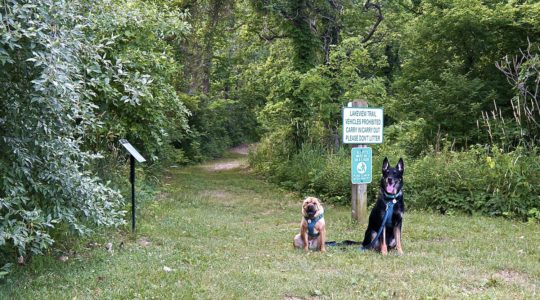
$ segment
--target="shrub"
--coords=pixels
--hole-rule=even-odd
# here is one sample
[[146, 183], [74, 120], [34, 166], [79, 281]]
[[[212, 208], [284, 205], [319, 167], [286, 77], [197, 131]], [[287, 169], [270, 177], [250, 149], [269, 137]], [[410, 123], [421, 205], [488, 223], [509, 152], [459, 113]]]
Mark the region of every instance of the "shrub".
[[[493, 216], [502, 216], [526, 220], [540, 220], [540, 160], [537, 154], [532, 154], [520, 148], [512, 152], [505, 152], [495, 147], [488, 149], [476, 145], [467, 151], [457, 152], [446, 149], [440, 152], [431, 152], [419, 159], [410, 159], [405, 157], [405, 191], [407, 208], [424, 209], [445, 213], [463, 212], [471, 214], [481, 214]], [[349, 205], [351, 193], [350, 172], [350, 149], [346, 146], [335, 152], [329, 152], [312, 145], [304, 145], [297, 154], [279, 157], [279, 146], [272, 147], [264, 141], [250, 156], [250, 161], [255, 170], [268, 177], [271, 181], [292, 190], [321, 197], [325, 202]], [[380, 153], [381, 150], [388, 155], [392, 163], [396, 162], [403, 150], [385, 147], [374, 147], [373, 166], [373, 181], [368, 186], [368, 201], [373, 204], [379, 193], [380, 163], [385, 155]]]
[[[108, 46], [89, 38], [84, 32], [91, 27], [91, 22], [84, 14], [85, 9], [82, 1], [62, 1], [42, 0], [37, 1], [5, 1], [1, 3], [0, 42], [0, 123], [0, 173], [0, 255], [23, 256], [40, 253], [54, 242], [49, 233], [53, 227], [69, 228], [74, 233], [83, 234], [88, 232], [92, 225], [116, 226], [124, 223], [122, 210], [123, 200], [122, 196], [90, 172], [91, 164], [100, 154], [82, 150], [82, 142], [90, 131], [101, 125], [94, 113], [92, 71], [95, 66], [104, 66], [111, 76], [117, 75], [123, 70], [111, 66], [100, 50]], [[115, 83], [130, 89], [129, 98], [140, 92], [141, 86], [117, 76]]]
[[350, 152], [345, 148], [341, 148], [334, 153], [330, 153], [326, 155], [321, 155], [321, 159], [325, 162], [322, 168], [315, 173], [312, 180], [311, 189], [317, 194], [324, 198], [326, 202], [340, 204], [348, 204], [351, 194], [350, 167]]
[[[346, 148], [342, 148], [335, 152], [331, 153], [322, 148], [310, 144], [306, 144], [295, 154], [289, 154], [283, 155], [287, 147], [293, 148], [292, 142], [285, 142], [286, 145], [269, 145], [266, 139], [262, 141], [250, 154], [250, 163], [255, 170], [264, 175], [271, 181], [291, 190], [306, 194], [316, 195], [328, 203], [344, 204], [348, 201], [351, 192], [350, 183], [350, 156]], [[274, 135], [272, 140], [276, 140]]]
[[[185, 14], [164, 4], [124, 0], [104, 3], [88, 12], [92, 21], [85, 33], [93, 44], [106, 43], [99, 50], [99, 54], [109, 59], [100, 64], [93, 62], [87, 72], [90, 79], [89, 87], [93, 92], [92, 102], [96, 105], [95, 111], [99, 118], [100, 126], [93, 126], [91, 133], [86, 136], [85, 147], [94, 151], [101, 151], [109, 155], [109, 150], [117, 146], [118, 138], [126, 138], [152, 163], [169, 158], [171, 142], [184, 140], [189, 129], [187, 119], [190, 113], [177, 93], [178, 75], [182, 71], [177, 59], [178, 54], [175, 47], [190, 30]], [[116, 74], [110, 70], [121, 69]], [[176, 156], [170, 159], [178, 160]]]
[[436, 210], [445, 213], [451, 213], [455, 211], [461, 211], [472, 214], [478, 213], [495, 216], [504, 216], [522, 219], [535, 218], [534, 209], [540, 208], [540, 176], [540, 160], [536, 154], [528, 154], [522, 148], [506, 153], [495, 147], [487, 149], [478, 146], [464, 152], [455, 152], [447, 150], [437, 154], [433, 153], [417, 160], [412, 166], [407, 169], [407, 182], [408, 202], [412, 207], [417, 208]]

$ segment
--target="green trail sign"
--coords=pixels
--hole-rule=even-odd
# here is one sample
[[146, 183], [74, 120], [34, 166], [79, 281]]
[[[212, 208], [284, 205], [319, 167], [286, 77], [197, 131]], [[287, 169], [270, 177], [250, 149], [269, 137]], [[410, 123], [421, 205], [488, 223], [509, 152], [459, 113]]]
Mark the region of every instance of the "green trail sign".
[[351, 159], [351, 178], [352, 184], [366, 184], [372, 182], [372, 149], [368, 147], [364, 147], [362, 148], [352, 148]]

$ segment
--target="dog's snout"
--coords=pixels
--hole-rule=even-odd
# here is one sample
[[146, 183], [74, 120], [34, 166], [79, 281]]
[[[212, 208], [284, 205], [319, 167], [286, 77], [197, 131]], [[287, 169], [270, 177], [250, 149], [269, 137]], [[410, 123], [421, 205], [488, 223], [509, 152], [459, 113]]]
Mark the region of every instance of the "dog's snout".
[[307, 212], [308, 214], [312, 214], [316, 213], [317, 209], [316, 205], [313, 204], [309, 204], [307, 207]]

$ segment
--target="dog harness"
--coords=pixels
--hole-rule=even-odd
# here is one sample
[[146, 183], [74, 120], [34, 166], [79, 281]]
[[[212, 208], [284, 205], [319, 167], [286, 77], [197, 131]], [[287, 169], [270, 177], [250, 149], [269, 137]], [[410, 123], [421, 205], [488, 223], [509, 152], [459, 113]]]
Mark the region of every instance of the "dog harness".
[[307, 220], [308, 230], [308, 236], [312, 238], [315, 238], [319, 236], [319, 232], [315, 232], [315, 226], [318, 221], [323, 218], [323, 214], [320, 214], [320, 215], [312, 219], [305, 217], [306, 222]]
[[[386, 192], [382, 193], [384, 194], [384, 199], [386, 206], [386, 212], [384, 217], [386, 221], [382, 223], [389, 227], [392, 225], [392, 221], [393, 209], [394, 205], [397, 201], [396, 199], [403, 194], [401, 189], [397, 194], [387, 194]], [[381, 230], [378, 231], [382, 232]]]

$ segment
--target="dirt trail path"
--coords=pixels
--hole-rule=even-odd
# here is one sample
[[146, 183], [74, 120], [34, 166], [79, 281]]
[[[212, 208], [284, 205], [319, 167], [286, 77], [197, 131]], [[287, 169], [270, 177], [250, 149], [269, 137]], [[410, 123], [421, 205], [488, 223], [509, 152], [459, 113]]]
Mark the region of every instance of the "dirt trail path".
[[[221, 171], [237, 169], [248, 169], [249, 165], [246, 158], [244, 156], [243, 158], [230, 160], [213, 162], [209, 165], [205, 165], [205, 168], [210, 171]], [[229, 149], [229, 152], [242, 155], [247, 156], [249, 152], [249, 145], [245, 144]]]
[[240, 145], [231, 149], [230, 148], [230, 153], [231, 152], [244, 155], [248, 155], [249, 151], [249, 145], [247, 144], [243, 144], [241, 145]]

